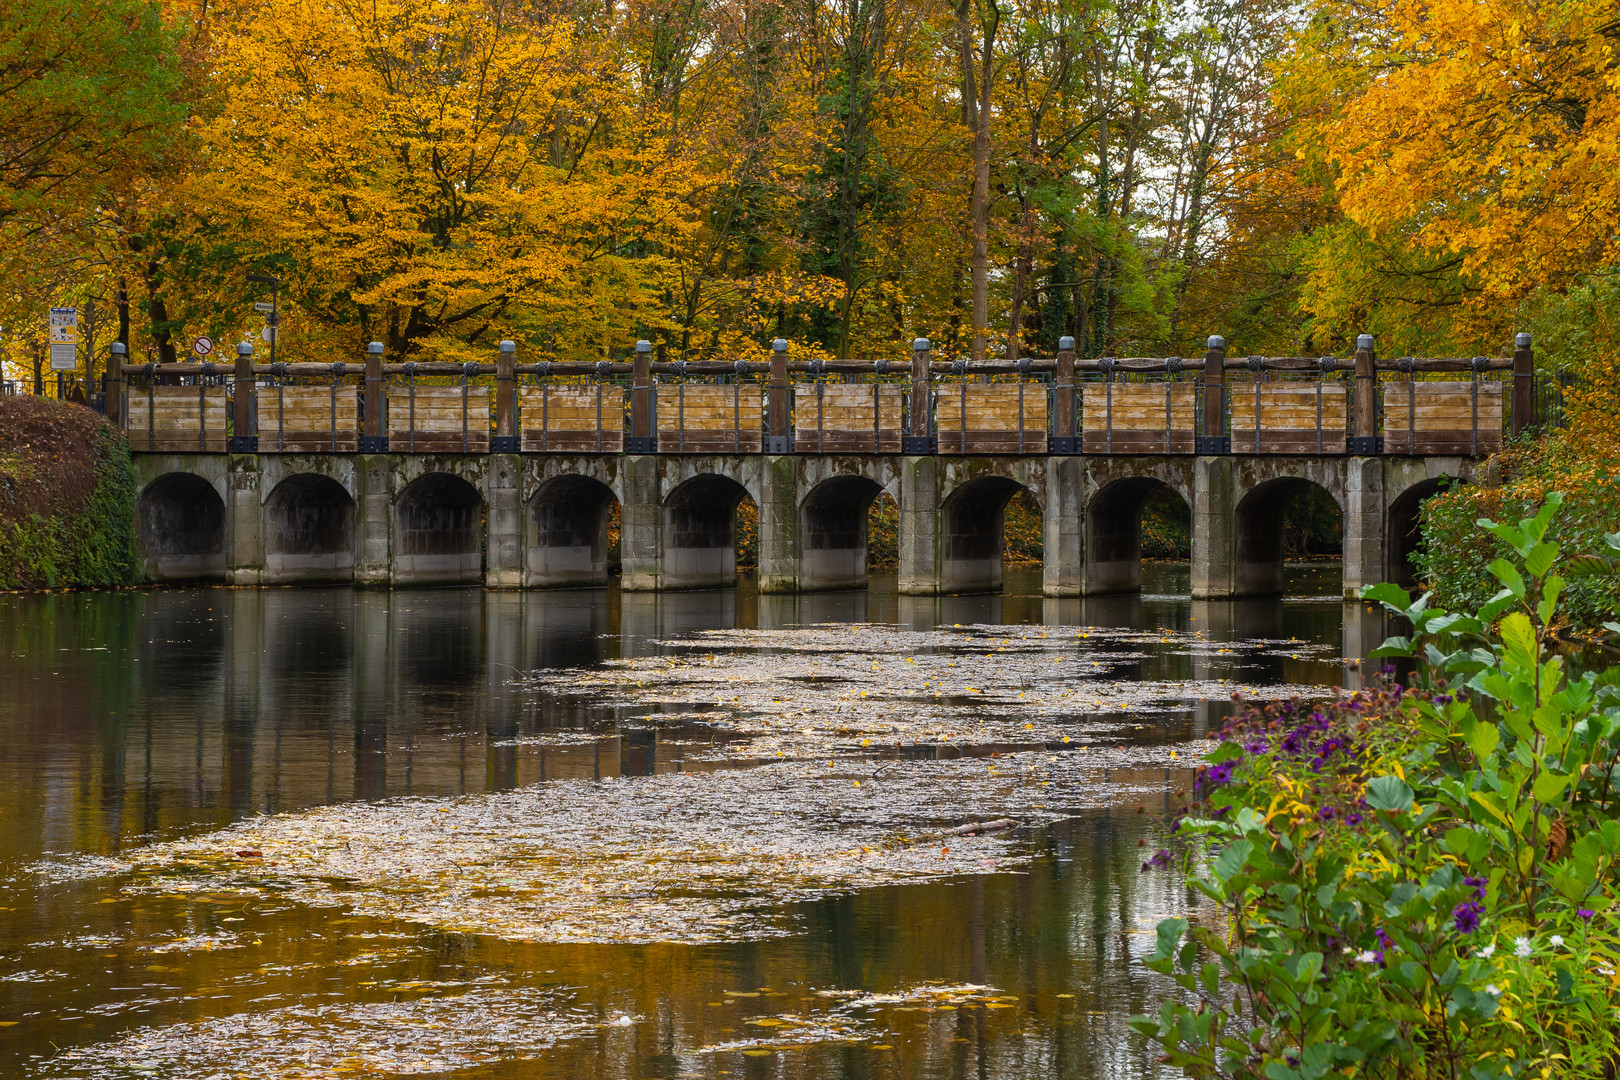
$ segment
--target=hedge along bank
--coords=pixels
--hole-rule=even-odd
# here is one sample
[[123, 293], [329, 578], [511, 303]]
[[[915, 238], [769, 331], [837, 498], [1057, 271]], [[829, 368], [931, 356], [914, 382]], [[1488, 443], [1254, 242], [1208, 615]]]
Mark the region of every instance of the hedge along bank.
[[133, 540], [135, 482], [123, 433], [89, 409], [48, 399], [19, 395], [0, 398], [0, 589], [126, 585], [136, 580]]
[[[1489, 565], [1499, 589], [1472, 615], [1443, 612], [1391, 585], [1375, 586], [1365, 594], [1411, 621], [1414, 636], [1386, 641], [1381, 655], [1418, 657], [1420, 686], [1402, 687], [1392, 681], [1320, 708], [1296, 701], [1249, 708], [1227, 725], [1198, 777], [1194, 801], [1174, 827], [1191, 886], [1212, 900], [1213, 926], [1163, 920], [1147, 966], [1174, 979], [1180, 994], [1131, 1024], [1161, 1045], [1164, 1060], [1195, 1076], [1313, 1080], [1319, 1077], [1612, 1077], [1620, 1063], [1620, 914], [1614, 905], [1620, 844], [1620, 670], [1574, 674], [1548, 644], [1565, 585], [1548, 532], [1563, 498], [1554, 492], [1537, 514], [1512, 526], [1480, 521], [1510, 554]], [[1167, 868], [1177, 860], [1168, 849], [1149, 862]]]

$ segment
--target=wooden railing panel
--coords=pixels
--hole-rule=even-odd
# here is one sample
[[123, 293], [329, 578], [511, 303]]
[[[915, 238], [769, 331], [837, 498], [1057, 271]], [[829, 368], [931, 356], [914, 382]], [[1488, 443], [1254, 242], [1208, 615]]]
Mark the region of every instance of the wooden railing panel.
[[320, 452], [358, 452], [359, 388], [350, 386], [259, 386], [256, 391], [256, 423], [259, 452], [315, 453]]
[[1493, 452], [1501, 446], [1504, 414], [1504, 386], [1501, 382], [1483, 380], [1442, 382], [1391, 382], [1383, 385], [1383, 433], [1385, 453], [1417, 455], [1467, 455]]
[[1135, 383], [1085, 383], [1082, 395], [1082, 449], [1087, 453], [1192, 453], [1195, 447], [1196, 385], [1191, 382]]
[[1251, 380], [1230, 382], [1231, 444], [1232, 453], [1291, 454], [1341, 454], [1346, 453], [1349, 417], [1349, 395], [1343, 382], [1255, 382]]
[[1046, 454], [1048, 449], [1047, 394], [1044, 383], [1020, 382], [1011, 384], [964, 383], [939, 387], [935, 400], [935, 430], [939, 454]]
[[661, 385], [657, 390], [657, 437], [659, 452], [741, 453], [760, 453], [763, 447], [763, 388], [754, 384], [708, 385], [678, 383]]
[[794, 419], [794, 445], [797, 452], [818, 453], [898, 453], [901, 449], [903, 410], [903, 387], [889, 384], [817, 384], [799, 384], [795, 396]]
[[388, 426], [389, 450], [397, 452], [467, 452], [488, 453], [490, 434], [490, 393], [487, 387], [414, 386], [396, 384], [388, 387]]
[[621, 453], [624, 445], [625, 389], [608, 383], [590, 386], [525, 386], [519, 391], [521, 450], [525, 452]]
[[155, 386], [148, 388], [132, 388], [128, 394], [126, 431], [133, 451], [224, 453], [227, 443], [227, 391], [222, 387]]

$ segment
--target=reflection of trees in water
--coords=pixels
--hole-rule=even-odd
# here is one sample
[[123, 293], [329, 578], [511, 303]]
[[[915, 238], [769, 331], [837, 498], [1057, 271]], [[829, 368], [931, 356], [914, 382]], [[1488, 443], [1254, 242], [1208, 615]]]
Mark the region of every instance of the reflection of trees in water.
[[1286, 496], [1283, 508], [1283, 549], [1285, 558], [1323, 557], [1342, 554], [1343, 526], [1339, 506], [1328, 492], [1313, 484], [1302, 484]]

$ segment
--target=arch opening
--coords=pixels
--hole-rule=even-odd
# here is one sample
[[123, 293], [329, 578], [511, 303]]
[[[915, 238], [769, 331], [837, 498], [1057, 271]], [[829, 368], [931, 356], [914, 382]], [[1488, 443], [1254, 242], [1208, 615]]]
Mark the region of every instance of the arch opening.
[[266, 503], [264, 521], [265, 563], [267, 580], [274, 583], [352, 581], [355, 562], [355, 502], [341, 484], [327, 476], [315, 474], [297, 474], [278, 483]]
[[868, 579], [870, 524], [873, 505], [883, 492], [881, 486], [869, 478], [858, 476], [841, 476], [822, 481], [806, 496], [800, 507], [801, 552], [800, 587], [803, 591], [864, 588]]
[[593, 477], [563, 476], [545, 482], [529, 503], [526, 561], [528, 584], [543, 587], [590, 587], [606, 585], [619, 565], [619, 504], [611, 488]]
[[1272, 478], [1258, 485], [1243, 498], [1236, 509], [1236, 595], [1273, 595], [1285, 592], [1285, 559], [1326, 558], [1342, 555], [1343, 514], [1335, 498], [1322, 487], [1303, 478]]
[[668, 495], [664, 503], [662, 573], [662, 586], [666, 589], [693, 589], [735, 586], [739, 567], [757, 566], [758, 544], [758, 508], [741, 484], [728, 477], [705, 473], [683, 482]]
[[224, 578], [226, 568], [224, 503], [214, 486], [201, 477], [187, 473], [164, 474], [145, 487], [136, 503], [136, 539], [142, 566], [148, 576], [159, 581]]
[[1005, 565], [1009, 558], [1017, 562], [1038, 561], [1042, 558], [1043, 514], [1040, 505], [1025, 487], [1006, 476], [983, 476], [967, 482], [948, 495], [942, 510], [941, 552], [940, 569], [942, 592], [982, 592], [1002, 589]]
[[1443, 491], [1447, 483], [1446, 478], [1430, 478], [1416, 483], [1400, 495], [1390, 507], [1388, 524], [1389, 564], [1386, 569], [1389, 581], [1411, 589], [1419, 583], [1419, 570], [1417, 557], [1422, 548], [1421, 515], [1423, 502]]
[[392, 577], [396, 583], [457, 585], [481, 583], [483, 575], [483, 500], [477, 489], [468, 481], [447, 473], [429, 473], [411, 482], [398, 496], [395, 509], [396, 538]]
[[1143, 557], [1184, 560], [1190, 557], [1191, 507], [1174, 487], [1152, 476], [1119, 479], [1103, 487], [1092, 499], [1087, 510], [1086, 593], [1093, 594], [1140, 592]]

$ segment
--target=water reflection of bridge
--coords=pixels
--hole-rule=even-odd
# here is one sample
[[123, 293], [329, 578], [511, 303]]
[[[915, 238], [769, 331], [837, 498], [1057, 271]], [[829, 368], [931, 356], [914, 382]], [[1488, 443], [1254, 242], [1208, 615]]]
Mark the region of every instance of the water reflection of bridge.
[[[546, 779], [640, 775], [717, 767], [697, 758], [716, 732], [665, 713], [656, 725], [601, 705], [539, 697], [514, 684], [520, 672], [648, 653], [657, 643], [709, 628], [786, 626], [861, 620], [925, 630], [941, 624], [1009, 623], [1194, 628], [1214, 640], [1297, 638], [1335, 644], [1345, 619], [1344, 650], [1355, 657], [1381, 639], [1382, 625], [1359, 603], [1280, 604], [1273, 600], [1199, 601], [1150, 596], [1056, 599], [1027, 595], [909, 597], [887, 592], [761, 596], [750, 590], [649, 594], [591, 591], [529, 593], [465, 590], [344, 590], [181, 590], [94, 597], [115, 662], [69, 679], [86, 696], [82, 710], [64, 713], [59, 699], [29, 701], [69, 659], [53, 650], [21, 662], [12, 687], [16, 758], [26, 746], [30, 766], [19, 772], [5, 799], [61, 807], [46, 818], [69, 831], [91, 828], [81, 815], [99, 819], [92, 832], [128, 837], [336, 801], [501, 790]], [[1234, 676], [1253, 685], [1340, 682], [1338, 666], [1273, 652], [1246, 657], [1235, 674], [1231, 659], [1158, 650], [1119, 664], [1111, 678], [1181, 680]], [[1166, 740], [1199, 737], [1231, 710], [1229, 701], [1213, 699], [1152, 721]], [[52, 596], [28, 616], [51, 622]]]
[[140, 477], [139, 534], [144, 567], [157, 580], [208, 579], [235, 583], [480, 584], [501, 588], [601, 585], [619, 568], [625, 590], [710, 588], [735, 582], [736, 508], [746, 500], [758, 507], [760, 590], [771, 594], [861, 587], [866, 582], [868, 507], [885, 496], [898, 506], [900, 592], [921, 595], [1000, 589], [1004, 514], [1010, 499], [1024, 492], [1044, 515], [1043, 593], [1057, 598], [1134, 591], [1140, 587], [1141, 513], [1150, 499], [1167, 496], [1185, 503], [1192, 523], [1192, 595], [1207, 599], [1281, 592], [1284, 509], [1303, 490], [1323, 493], [1343, 525], [1343, 593], [1377, 581], [1410, 577], [1418, 505], [1450, 478], [1470, 479], [1480, 457], [1532, 419], [1531, 349], [1523, 334], [1513, 357], [1377, 360], [1367, 338], [1352, 358], [1227, 358], [1218, 338], [1203, 359], [1079, 360], [1067, 349], [1050, 360], [975, 366], [937, 364], [921, 340], [908, 366], [837, 361], [790, 364], [783, 345], [768, 364], [658, 364], [641, 348], [632, 364], [518, 364], [509, 350], [494, 364], [383, 364], [379, 351], [364, 365], [256, 365], [244, 354], [228, 380], [211, 365], [148, 366], [117, 371], [113, 410], [129, 431]]

